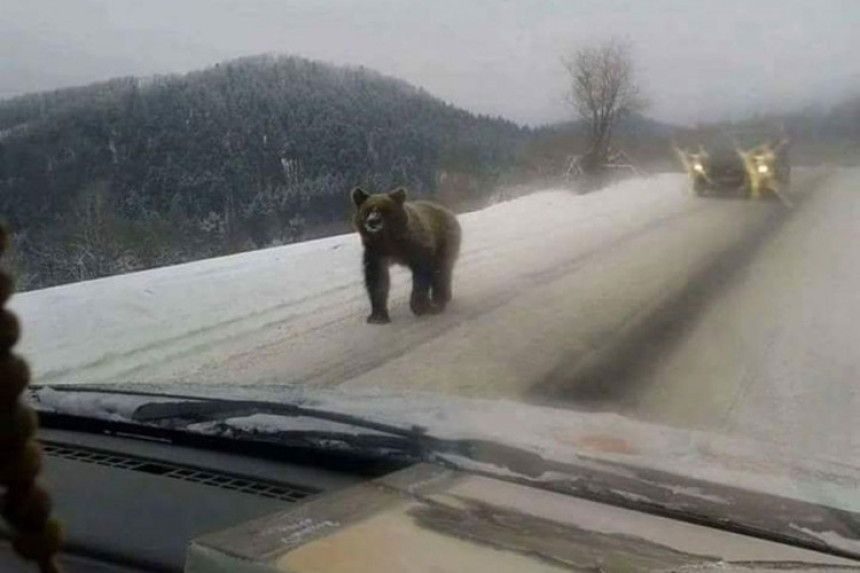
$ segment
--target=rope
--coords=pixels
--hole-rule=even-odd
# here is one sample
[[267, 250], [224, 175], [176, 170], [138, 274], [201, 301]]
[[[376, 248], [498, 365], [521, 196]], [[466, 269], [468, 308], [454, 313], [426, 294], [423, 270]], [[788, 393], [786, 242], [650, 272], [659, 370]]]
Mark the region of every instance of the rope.
[[[0, 501], [0, 513], [13, 530], [13, 548], [18, 555], [37, 564], [41, 573], [59, 573], [56, 557], [62, 541], [62, 528], [59, 521], [51, 515], [52, 506], [50, 494], [37, 480], [42, 464], [42, 451], [35, 437], [38, 424], [37, 416], [33, 409], [21, 400], [21, 395], [29, 381], [29, 372], [26, 362], [11, 351], [20, 336], [20, 325], [15, 315], [4, 307], [13, 290], [13, 281], [7, 273], [0, 268], [0, 484], [6, 489]], [[0, 257], [7, 251], [8, 239], [4, 229], [0, 228]]]

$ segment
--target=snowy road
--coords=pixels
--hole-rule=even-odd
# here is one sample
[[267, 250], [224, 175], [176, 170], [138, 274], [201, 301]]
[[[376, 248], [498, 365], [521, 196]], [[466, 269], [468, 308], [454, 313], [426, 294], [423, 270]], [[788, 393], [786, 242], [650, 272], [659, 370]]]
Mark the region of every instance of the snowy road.
[[394, 270], [391, 307], [393, 324], [381, 327], [363, 324], [368, 305], [360, 277], [360, 244], [354, 234], [17, 295], [11, 304], [25, 323], [21, 349], [35, 365], [36, 383], [135, 382], [185, 382], [238, 385], [263, 383], [320, 387], [393, 387], [484, 397], [519, 397], [564, 364], [584, 362], [611, 349], [613, 340], [678, 292], [693, 276], [771, 217], [779, 205], [697, 200], [685, 192], [683, 176], [670, 174], [625, 182], [593, 195], [578, 196], [562, 191], [548, 191], [463, 216], [464, 249], [455, 274], [455, 300], [446, 315], [417, 319], [408, 312], [409, 273]]
[[790, 446], [845, 463], [860, 464], [860, 388], [860, 345], [857, 332], [860, 314], [860, 182], [857, 170], [835, 174], [775, 233], [769, 237], [755, 257], [721, 293], [684, 328], [671, 348], [650, 364], [639, 364], [635, 375], [619, 382], [621, 387], [609, 407], [629, 415], [671, 425], [721, 431]]

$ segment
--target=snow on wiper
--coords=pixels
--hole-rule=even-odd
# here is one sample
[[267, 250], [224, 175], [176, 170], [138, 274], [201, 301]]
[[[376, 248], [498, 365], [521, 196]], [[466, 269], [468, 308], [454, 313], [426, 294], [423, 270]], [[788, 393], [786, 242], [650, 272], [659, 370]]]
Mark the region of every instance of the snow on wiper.
[[296, 404], [242, 399], [216, 398], [165, 393], [156, 393], [99, 387], [73, 386], [34, 386], [29, 391], [29, 399], [38, 411], [59, 414], [175, 429], [198, 433], [250, 438], [268, 437], [270, 441], [288, 443], [287, 436], [348, 434], [367, 439], [387, 437], [386, 445], [397, 445], [417, 458], [445, 463], [456, 466], [472, 461], [484, 467], [493, 466], [522, 476], [539, 477], [553, 466], [536, 453], [490, 440], [480, 439], [445, 439], [429, 435], [424, 427], [416, 425], [402, 426], [372, 420], [355, 415], [307, 407]]
[[49, 427], [94, 430], [108, 433], [140, 438], [182, 442], [186, 439], [222, 440], [225, 445], [229, 442], [267, 444], [272, 447], [357, 455], [367, 459], [411, 462], [420, 461], [425, 455], [430, 442], [420, 427], [404, 427], [367, 420], [358, 416], [308, 408], [294, 404], [249, 400], [210, 398], [177, 394], [151, 393], [119, 389], [60, 386], [37, 386], [29, 390], [29, 400]]
[[372, 421], [353, 415], [305, 407], [294, 404], [249, 400], [214, 398], [176, 394], [155, 394], [130, 390], [60, 386], [34, 386], [29, 391], [29, 399], [37, 409], [56, 413], [143, 423], [170, 423], [171, 425], [221, 421], [237, 418], [265, 415], [289, 418], [310, 418], [379, 433], [411, 439], [423, 437], [426, 430], [419, 426], [404, 427]]

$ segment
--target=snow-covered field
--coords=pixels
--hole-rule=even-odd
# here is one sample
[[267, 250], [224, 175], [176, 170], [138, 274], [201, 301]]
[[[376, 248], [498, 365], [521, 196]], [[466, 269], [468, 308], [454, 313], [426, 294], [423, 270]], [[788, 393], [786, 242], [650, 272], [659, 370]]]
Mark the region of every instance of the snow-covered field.
[[394, 386], [486, 396], [517, 395], [565, 354], [589, 351], [607, 339], [646, 306], [669, 291], [710, 254], [718, 251], [758, 215], [740, 204], [704, 204], [686, 193], [682, 175], [668, 174], [624, 182], [596, 194], [580, 196], [561, 190], [549, 190], [462, 216], [464, 247], [455, 275], [455, 301], [444, 315], [417, 319], [408, 311], [409, 274], [396, 268], [392, 276], [391, 326], [365, 325], [368, 303], [362, 286], [360, 244], [355, 234], [24, 293], [13, 298], [11, 305], [25, 324], [20, 350], [33, 362], [36, 383], [137, 382], [193, 382], [230, 385], [258, 383], [327, 386]]

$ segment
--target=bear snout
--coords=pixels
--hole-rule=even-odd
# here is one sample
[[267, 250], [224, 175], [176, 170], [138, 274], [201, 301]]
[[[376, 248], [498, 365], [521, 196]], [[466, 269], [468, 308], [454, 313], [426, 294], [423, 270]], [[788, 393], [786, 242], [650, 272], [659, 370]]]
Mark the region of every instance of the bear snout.
[[378, 212], [371, 212], [365, 220], [364, 226], [367, 232], [372, 233], [377, 233], [382, 230], [383, 224], [382, 215]]

